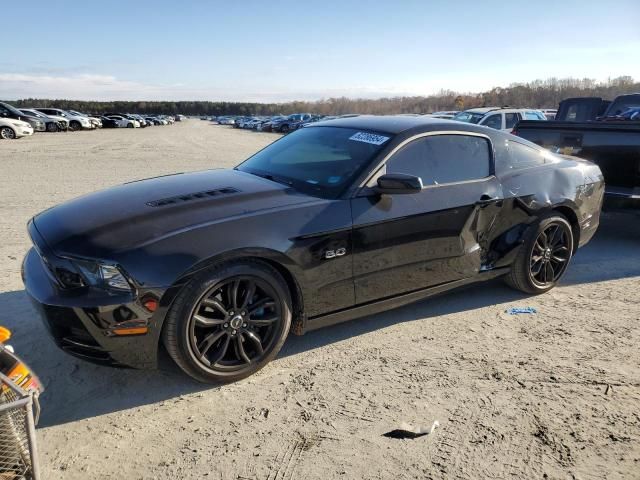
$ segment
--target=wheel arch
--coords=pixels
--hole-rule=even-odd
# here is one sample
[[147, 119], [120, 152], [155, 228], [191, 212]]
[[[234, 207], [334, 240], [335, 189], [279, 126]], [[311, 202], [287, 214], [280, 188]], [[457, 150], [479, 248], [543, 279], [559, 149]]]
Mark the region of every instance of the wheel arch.
[[165, 295], [161, 302], [168, 310], [182, 288], [194, 277], [203, 271], [216, 265], [243, 260], [261, 262], [270, 266], [280, 273], [288, 286], [292, 303], [292, 332], [297, 335], [302, 334], [305, 321], [304, 308], [304, 295], [299, 279], [301, 273], [291, 259], [284, 254], [274, 250], [262, 248], [243, 248], [218, 254], [200, 261], [181, 274], [173, 284], [166, 290]]
[[573, 207], [566, 203], [554, 206], [551, 210], [562, 214], [568, 220], [571, 227], [574, 239], [573, 246], [573, 254], [577, 251], [580, 240], [580, 224], [578, 216], [576, 212]]

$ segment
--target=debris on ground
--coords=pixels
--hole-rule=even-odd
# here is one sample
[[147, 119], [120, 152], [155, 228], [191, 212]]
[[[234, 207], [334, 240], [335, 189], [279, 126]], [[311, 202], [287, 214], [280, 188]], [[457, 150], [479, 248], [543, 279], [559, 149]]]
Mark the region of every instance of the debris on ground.
[[513, 307], [506, 310], [506, 311], [509, 315], [530, 314], [536, 314], [537, 312], [536, 308], [530, 307]]
[[435, 428], [439, 426], [439, 421], [435, 420], [430, 428], [421, 426], [414, 427], [404, 422], [397, 428], [382, 435], [389, 438], [404, 439], [414, 439], [423, 436], [432, 434], [434, 432]]

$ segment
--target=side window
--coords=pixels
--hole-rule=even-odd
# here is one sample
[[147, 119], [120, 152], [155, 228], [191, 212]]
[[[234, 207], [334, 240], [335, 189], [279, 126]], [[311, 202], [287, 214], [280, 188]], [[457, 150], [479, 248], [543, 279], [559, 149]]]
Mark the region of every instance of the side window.
[[502, 130], [502, 114], [494, 114], [487, 117], [487, 119], [481, 124], [484, 126], [500, 130], [501, 128]]
[[543, 165], [545, 162], [544, 151], [513, 141], [508, 141], [506, 148], [508, 152], [508, 159], [507, 170], [515, 170]]
[[422, 180], [424, 185], [432, 185], [480, 179], [489, 176], [491, 163], [490, 146], [488, 140], [482, 137], [459, 135], [434, 135], [415, 140], [405, 146], [390, 158], [387, 164], [387, 173], [404, 173], [419, 176]]
[[[512, 129], [515, 125], [520, 119], [520, 117], [518, 113], [505, 113], [505, 128], [510, 129]], [[525, 117], [526, 119], [526, 114]]]

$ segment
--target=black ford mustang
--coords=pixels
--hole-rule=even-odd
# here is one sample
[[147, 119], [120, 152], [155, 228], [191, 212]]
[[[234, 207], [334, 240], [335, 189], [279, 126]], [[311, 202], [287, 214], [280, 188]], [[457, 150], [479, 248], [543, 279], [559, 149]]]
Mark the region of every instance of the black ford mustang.
[[270, 145], [234, 169], [185, 173], [132, 182], [74, 200], [39, 214], [27, 224], [34, 246], [23, 261], [23, 282], [58, 345], [71, 354], [100, 363], [141, 368], [155, 366], [160, 341], [183, 370], [200, 381], [236, 380], [255, 372], [276, 356], [290, 330], [299, 333], [401, 305], [463, 285], [502, 276], [510, 285], [531, 295], [548, 291], [560, 280], [577, 248], [589, 241], [598, 226], [604, 186], [599, 167], [580, 159], [557, 156], [522, 139], [487, 128], [449, 121], [410, 117], [353, 117], [312, 124]]

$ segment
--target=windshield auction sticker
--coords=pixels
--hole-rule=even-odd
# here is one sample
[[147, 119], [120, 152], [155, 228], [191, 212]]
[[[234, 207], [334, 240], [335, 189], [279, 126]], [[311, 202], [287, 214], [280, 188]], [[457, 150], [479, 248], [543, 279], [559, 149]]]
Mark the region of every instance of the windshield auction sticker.
[[358, 132], [351, 136], [349, 140], [362, 142], [377, 145], [381, 145], [387, 141], [390, 137], [387, 137], [375, 134], [363, 132]]

